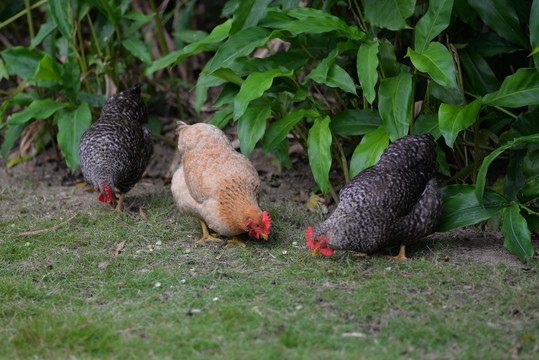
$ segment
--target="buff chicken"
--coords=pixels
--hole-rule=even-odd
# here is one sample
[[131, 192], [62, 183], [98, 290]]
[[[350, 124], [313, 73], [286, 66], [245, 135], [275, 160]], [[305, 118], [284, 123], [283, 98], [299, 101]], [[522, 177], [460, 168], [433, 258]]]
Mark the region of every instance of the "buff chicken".
[[363, 253], [372, 253], [386, 247], [402, 245], [397, 259], [405, 259], [405, 245], [413, 243], [434, 232], [442, 216], [444, 207], [441, 193], [434, 177], [437, 168], [436, 147], [432, 134], [406, 136], [395, 141], [386, 148], [377, 164], [364, 170], [354, 177], [340, 192], [340, 202], [331, 216], [315, 229], [309, 226], [305, 233], [307, 244], [315, 256], [318, 251], [325, 255], [332, 255], [335, 250], [351, 250]]
[[222, 236], [232, 236], [227, 245], [237, 244], [245, 246], [236, 236], [245, 233], [257, 239], [261, 237], [266, 240], [270, 232], [271, 219], [267, 212], [260, 209], [259, 205], [260, 179], [256, 170], [252, 164], [245, 156], [234, 149], [225, 134], [215, 126], [203, 123], [188, 125], [182, 122], [178, 122], [178, 148], [182, 158], [180, 165], [174, 174], [171, 183], [171, 190], [176, 203], [181, 213], [199, 219], [202, 226], [203, 235], [199, 241], [220, 241], [222, 240], [209, 234], [208, 227]]
[[[126, 194], [139, 180], [142, 176], [153, 152], [153, 143], [151, 131], [144, 125], [148, 120], [146, 107], [140, 95], [140, 86], [138, 85], [109, 97], [103, 108], [100, 118], [89, 127], [83, 134], [80, 141], [80, 164], [83, 175], [100, 193], [99, 200], [110, 204], [117, 203], [116, 211], [120, 211]], [[120, 196], [119, 202], [114, 192], [115, 188], [119, 190]]]

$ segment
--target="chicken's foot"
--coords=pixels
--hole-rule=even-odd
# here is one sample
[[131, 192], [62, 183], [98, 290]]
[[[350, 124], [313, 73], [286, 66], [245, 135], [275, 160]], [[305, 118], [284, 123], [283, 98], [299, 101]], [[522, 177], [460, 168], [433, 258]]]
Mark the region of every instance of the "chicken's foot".
[[200, 239], [196, 242], [197, 244], [201, 242], [210, 241], [219, 241], [217, 242], [223, 241], [220, 239], [210, 235], [209, 232], [207, 225], [203, 220], [200, 220], [201, 225], [202, 227], [203, 235], [201, 239]]
[[399, 254], [397, 256], [391, 257], [389, 257], [395, 260], [399, 260], [403, 261], [407, 260], [406, 256], [405, 255], [405, 245], [403, 244], [401, 244]]
[[238, 239], [236, 236], [233, 236], [232, 239], [230, 239], [225, 247], [229, 247], [233, 245], [238, 245], [244, 247], [246, 246], [246, 244]]

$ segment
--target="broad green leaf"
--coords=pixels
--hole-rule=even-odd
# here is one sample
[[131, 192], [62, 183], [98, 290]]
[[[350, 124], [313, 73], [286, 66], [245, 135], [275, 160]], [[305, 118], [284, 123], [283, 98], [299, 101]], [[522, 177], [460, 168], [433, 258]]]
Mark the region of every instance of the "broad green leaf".
[[33, 49], [37, 46], [48, 36], [56, 29], [56, 25], [50, 18], [47, 22], [41, 25], [37, 35], [32, 39], [30, 45], [29, 49]]
[[233, 20], [230, 32], [230, 36], [244, 29], [252, 27], [257, 25], [259, 20], [264, 16], [267, 10], [267, 7], [272, 0], [252, 0], [248, 1], [239, 1], [238, 6], [234, 12]]
[[11, 149], [22, 132], [27, 125], [27, 123], [22, 123], [24, 124], [12, 125], [5, 131], [4, 136], [4, 140], [0, 149], [0, 153], [4, 159], [4, 162], [7, 163], [7, 159], [8, 151]]
[[219, 86], [225, 82], [223, 79], [210, 75], [201, 72], [198, 79], [195, 91], [195, 109], [197, 113], [199, 112], [207, 98], [207, 94], [208, 88], [213, 87]]
[[332, 15], [325, 11], [312, 8], [306, 8], [297, 7], [283, 12], [290, 17], [297, 19], [297, 21], [290, 21], [285, 23], [283, 27], [275, 26], [278, 28], [292, 32], [293, 34], [308, 33], [315, 34], [326, 33], [336, 31], [339, 35], [351, 40], [359, 40], [366, 41], [367, 37], [365, 33], [360, 30], [356, 25], [349, 25], [343, 20], [338, 17]]
[[328, 193], [329, 187], [329, 172], [332, 161], [331, 152], [332, 136], [329, 128], [330, 118], [326, 117], [322, 120], [316, 119], [308, 134], [308, 154], [310, 166], [315, 180], [324, 194]]
[[58, 103], [52, 99], [49, 98], [41, 100], [37, 100], [31, 103], [28, 108], [22, 111], [16, 113], [12, 115], [11, 119], [6, 124], [12, 125], [23, 124], [27, 122], [32, 119], [45, 119], [49, 117], [59, 110], [67, 106], [67, 103]]
[[475, 122], [481, 108], [481, 98], [480, 98], [465, 106], [451, 105], [442, 103], [439, 108], [438, 112], [439, 126], [440, 131], [449, 147], [453, 147], [453, 144], [459, 132], [467, 128]]
[[352, 78], [343, 68], [336, 64], [333, 64], [330, 68], [326, 79], [325, 84], [331, 87], [337, 88], [353, 94], [357, 95], [355, 88], [355, 84]]
[[248, 55], [256, 48], [265, 45], [272, 35], [272, 31], [259, 27], [254, 27], [245, 29], [229, 37], [229, 38], [225, 43], [221, 45], [212, 59], [210, 66], [207, 68], [207, 72], [210, 74], [220, 68], [228, 66], [234, 59]]
[[478, 37], [471, 40], [469, 44], [466, 48], [468, 49], [472, 49], [476, 52], [481, 56], [486, 58], [506, 53], [513, 53], [522, 49], [519, 46], [501, 37], [495, 32], [486, 32], [488, 33], [480, 34]]
[[292, 128], [296, 124], [305, 116], [305, 110], [301, 109], [300, 110], [294, 111], [288, 113], [280, 120], [276, 122], [271, 123], [266, 132], [263, 141], [262, 145], [263, 153], [264, 154], [278, 147], [281, 142], [286, 139]]
[[389, 136], [383, 126], [379, 126], [376, 130], [370, 132], [364, 135], [360, 143], [355, 149], [350, 162], [350, 176], [353, 177], [363, 170], [377, 163], [386, 147], [389, 145]]
[[422, 72], [428, 73], [432, 79], [442, 86], [447, 87], [457, 87], [456, 76], [456, 72], [452, 57], [448, 49], [442, 44], [438, 42], [431, 42], [426, 49], [420, 54], [409, 48], [407, 54], [416, 68]]
[[526, 207], [522, 207], [522, 208], [525, 212], [520, 213], [525, 217], [529, 230], [538, 234], [539, 234], [539, 213], [535, 212], [532, 210]]
[[517, 107], [533, 105], [539, 105], [539, 72], [533, 68], [522, 68], [517, 70], [514, 74], [506, 77], [498, 91], [488, 94], [483, 97], [483, 102], [485, 105], [496, 106], [503, 106], [515, 108]]
[[73, 29], [70, 24], [69, 14], [70, 8], [69, 4], [64, 0], [49, 0], [48, 3], [49, 7], [49, 11], [54, 22], [64, 37], [70, 41], [73, 37]]
[[395, 31], [409, 28], [406, 22], [406, 19], [413, 15], [415, 9], [416, 1], [414, 0], [365, 0], [364, 13], [365, 11], [365, 20], [373, 26], [387, 29]]
[[526, 220], [520, 213], [520, 208], [516, 202], [512, 202], [511, 206], [507, 207], [503, 209], [503, 221], [502, 232], [504, 236], [504, 245], [509, 251], [518, 256], [521, 261], [532, 261], [532, 257], [534, 253], [533, 247], [531, 244], [531, 234], [526, 222]]
[[518, 191], [517, 196], [518, 199], [521, 204], [524, 204], [535, 201], [539, 198], [539, 176], [530, 181], [523, 187]]
[[288, 169], [290, 169], [291, 165], [291, 160], [289, 156], [289, 142], [288, 138], [286, 138], [278, 145], [279, 146], [271, 151], [279, 161], [283, 165]]
[[270, 88], [275, 77], [289, 77], [293, 74], [292, 70], [284, 74], [280, 69], [274, 69], [266, 72], [256, 72], [249, 75], [242, 84], [234, 102], [234, 119], [236, 120], [240, 118], [247, 108], [249, 102], [257, 98], [261, 97], [264, 92]]
[[407, 73], [402, 73], [395, 77], [383, 79], [378, 90], [379, 105], [379, 109], [385, 129], [389, 135], [390, 139], [393, 141], [408, 134], [408, 131], [411, 112], [412, 94], [412, 75]]
[[79, 149], [80, 139], [85, 130], [91, 125], [92, 117], [88, 103], [83, 102], [77, 109], [73, 110], [62, 109], [57, 114], [58, 132], [57, 139], [68, 166], [73, 170], [79, 166]]
[[431, 82], [430, 87], [430, 95], [443, 102], [453, 105], [462, 105], [464, 102], [464, 96], [462, 90], [459, 86], [450, 88], [448, 87], [444, 87], [435, 82]]
[[81, 101], [86, 102], [92, 107], [103, 107], [106, 102], [107, 99], [106, 99], [105, 95], [103, 95], [92, 94], [85, 92], [81, 91], [79, 94], [79, 97]]
[[335, 115], [332, 119], [330, 124], [330, 128], [335, 135], [362, 135], [373, 131], [382, 125], [382, 120], [378, 111], [367, 109], [362, 109], [358, 110], [345, 110]]
[[17, 75], [26, 82], [34, 75], [35, 70], [45, 53], [34, 49], [30, 49], [19, 46], [3, 50], [1, 53], [6, 63], [8, 73]]
[[441, 133], [439, 127], [438, 115], [436, 114], [426, 115], [422, 114], [414, 121], [413, 125], [412, 134], [416, 135], [420, 135], [428, 133], [432, 134], [436, 140], [441, 136]]
[[78, 64], [76, 60], [75, 54], [71, 52], [63, 66], [62, 77], [62, 84], [64, 91], [72, 104], [78, 104], [81, 84], [80, 77], [80, 69]]
[[[6, 79], [10, 76], [9, 75], [5, 66], [4, 62], [0, 57], [0, 80], [5, 79]], [[2, 118], [3, 117], [0, 117], [0, 122]]]
[[427, 12], [417, 23], [415, 27], [415, 38], [414, 49], [418, 54], [422, 54], [431, 40], [433, 39], [445, 29], [446, 29], [450, 22], [453, 5], [453, 0], [429, 0], [429, 7]]
[[501, 36], [508, 40], [525, 48], [529, 47], [528, 39], [520, 27], [520, 23], [516, 12], [513, 6], [513, 2], [509, 0], [491, 0], [487, 1], [481, 0], [468, 0], [468, 2], [480, 16], [484, 23]]
[[54, 60], [46, 53], [43, 58], [39, 62], [34, 74], [30, 80], [53, 80], [62, 83], [62, 70], [60, 64]]
[[467, 75], [467, 84], [475, 94], [484, 95], [487, 93], [496, 91], [500, 86], [500, 84], [486, 60], [474, 50], [471, 48], [467, 48], [459, 51], [459, 56], [461, 64], [465, 74]]
[[471, 7], [466, 0], [455, 0], [453, 8], [453, 15], [459, 18], [465, 23], [470, 25], [474, 30], [478, 30], [479, 27], [477, 19], [477, 15], [475, 11]]
[[355, 44], [349, 41], [346, 42], [340, 42], [329, 51], [328, 55], [320, 61], [316, 67], [306, 76], [302, 82], [302, 84], [306, 84], [310, 80], [312, 80], [322, 84], [327, 84], [330, 71], [336, 72], [332, 70], [333, 64], [338, 55], [346, 51], [357, 48]]
[[244, 82], [244, 80], [239, 76], [231, 69], [227, 68], [220, 68], [212, 73], [212, 76], [222, 79], [238, 86], [241, 86]]
[[444, 232], [455, 228], [472, 225], [476, 224], [487, 219], [503, 210], [508, 204], [507, 200], [501, 195], [496, 192], [489, 189], [485, 192], [485, 196], [484, 207], [480, 204], [475, 194], [475, 185], [451, 185], [442, 188], [443, 198], [445, 206], [443, 217], [438, 227], [437, 231]]
[[187, 45], [183, 48], [169, 53], [153, 62], [151, 66], [144, 71], [144, 75], [148, 76], [154, 72], [173, 64], [177, 63], [186, 57], [196, 54], [205, 50], [209, 46], [220, 42], [228, 36], [232, 22], [232, 18], [215, 27], [208, 36], [200, 40]]
[[529, 21], [530, 44], [532, 49], [533, 58], [536, 70], [539, 71], [539, 11], [539, 1], [534, 0], [531, 7]]
[[436, 150], [437, 154], [438, 169], [438, 173], [439, 173], [448, 177], [452, 176], [451, 175], [450, 169], [448, 164], [447, 161], [446, 155], [444, 150], [437, 144]]
[[134, 37], [130, 37], [130, 38], [122, 40], [121, 44], [127, 51], [140, 60], [144, 63], [148, 64], [152, 63], [153, 59], [152, 60], [151, 51], [147, 47], [144, 42]]
[[525, 156], [523, 160], [523, 171], [524, 175], [528, 178], [533, 176], [537, 177], [539, 173], [539, 145], [537, 145], [537, 140], [535, 145], [529, 145]]
[[388, 78], [396, 76], [403, 72], [408, 72], [409, 70], [407, 65], [397, 62], [396, 57], [394, 46], [387, 40], [379, 40], [379, 50], [380, 68], [384, 75]]
[[238, 125], [238, 135], [240, 142], [240, 147], [243, 154], [248, 157], [258, 141], [263, 136], [266, 126], [266, 121], [269, 117], [271, 113], [271, 105], [264, 101], [257, 101], [250, 103], [243, 115], [239, 118]]
[[498, 156], [506, 150], [520, 143], [528, 142], [539, 143], [539, 133], [537, 133], [532, 135], [520, 137], [513, 140], [504, 145], [499, 147], [490, 154], [485, 157], [477, 175], [477, 181], [476, 196], [479, 202], [482, 202], [484, 198], [485, 185], [486, 181], [486, 176], [488, 169], [490, 165], [496, 158]]
[[219, 95], [213, 104], [213, 107], [220, 107], [228, 104], [232, 104], [239, 91], [239, 87], [236, 85], [232, 83], [227, 83], [223, 88], [220, 93]]
[[306, 84], [308, 80], [312, 80], [321, 83], [325, 83], [329, 72], [330, 67], [332, 66], [334, 61], [338, 55], [338, 48], [333, 48], [325, 58], [321, 60], [318, 64], [303, 80], [302, 84]]
[[526, 183], [526, 179], [523, 173], [523, 160], [526, 153], [526, 149], [517, 150], [512, 148], [509, 152], [509, 160], [506, 168], [505, 175], [505, 180], [503, 186], [503, 192], [506, 197], [511, 200], [517, 200], [517, 193]]
[[233, 115], [233, 106], [234, 105], [230, 104], [229, 105], [222, 109], [215, 112], [212, 118], [209, 122], [209, 123], [218, 127], [222, 130], [225, 129], [228, 124], [232, 119]]
[[377, 42], [372, 44], [364, 43], [359, 48], [357, 55], [357, 71], [359, 82], [363, 90], [366, 99], [371, 105], [374, 100], [376, 95], [375, 90], [375, 86], [378, 80], [378, 72], [377, 70], [379, 63], [378, 57], [379, 43]]

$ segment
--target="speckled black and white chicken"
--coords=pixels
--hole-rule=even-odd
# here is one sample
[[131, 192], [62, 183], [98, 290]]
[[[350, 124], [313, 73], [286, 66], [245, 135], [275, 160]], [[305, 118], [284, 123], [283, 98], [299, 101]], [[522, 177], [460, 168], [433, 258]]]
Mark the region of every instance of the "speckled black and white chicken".
[[444, 207], [442, 196], [434, 177], [437, 168], [436, 147], [432, 134], [405, 136], [390, 144], [383, 153], [378, 163], [364, 170], [354, 177], [340, 192], [340, 201], [337, 208], [331, 216], [315, 229], [309, 227], [305, 233], [308, 246], [313, 252], [313, 256], [319, 251], [325, 255], [332, 255], [334, 250], [351, 250], [363, 253], [371, 253], [386, 247], [401, 245], [401, 251], [396, 258], [405, 259], [405, 246], [414, 242], [434, 232], [442, 216]]
[[140, 95], [140, 84], [131, 88], [111, 96], [103, 107], [100, 118], [85, 131], [80, 140], [80, 164], [83, 175], [100, 193], [99, 200], [108, 203], [117, 203], [114, 188], [120, 191], [120, 197], [116, 211], [120, 211], [125, 195], [139, 180], [143, 174], [153, 152], [153, 142], [150, 130], [144, 125], [148, 120], [146, 107]]

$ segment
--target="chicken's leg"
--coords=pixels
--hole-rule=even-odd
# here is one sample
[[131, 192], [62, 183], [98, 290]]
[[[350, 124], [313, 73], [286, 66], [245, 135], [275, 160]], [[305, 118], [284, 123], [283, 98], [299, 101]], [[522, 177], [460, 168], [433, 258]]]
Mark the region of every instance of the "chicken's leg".
[[117, 205], [115, 211], [115, 212], [120, 213], [121, 211], [122, 206], [126, 195], [126, 193], [122, 193], [120, 196], [119, 201], [118, 199]]
[[239, 245], [243, 247], [247, 246], [246, 245], [245, 243], [241, 241], [235, 236], [233, 236], [232, 239], [230, 239], [225, 247], [229, 247], [233, 245]]
[[198, 243], [208, 241], [222, 241], [221, 239], [211, 236], [209, 233], [207, 225], [203, 220], [200, 220], [202, 228], [203, 234], [202, 238], [197, 241], [196, 243]]
[[391, 257], [392, 259], [397, 260], [403, 260], [401, 261], [407, 260], [406, 256], [405, 255], [405, 245], [403, 244], [401, 244], [399, 254], [397, 256]]

